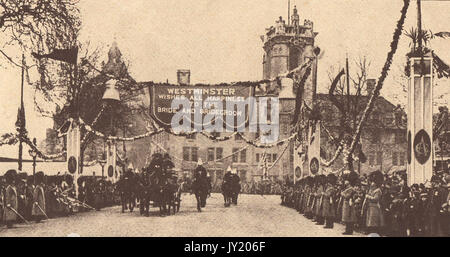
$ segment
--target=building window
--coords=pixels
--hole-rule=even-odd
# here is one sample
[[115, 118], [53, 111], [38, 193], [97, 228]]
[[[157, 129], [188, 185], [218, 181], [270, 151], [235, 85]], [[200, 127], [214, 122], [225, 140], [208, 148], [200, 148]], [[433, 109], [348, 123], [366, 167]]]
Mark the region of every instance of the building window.
[[393, 152], [392, 155], [392, 165], [397, 166], [398, 165], [397, 152]]
[[399, 152], [399, 165], [403, 165], [401, 166], [405, 165], [405, 153], [403, 152]]
[[242, 134], [237, 133], [236, 135], [235, 133], [234, 139], [235, 141], [242, 140], [243, 139], [241, 135]]
[[189, 161], [190, 151], [190, 147], [183, 147], [183, 160], [185, 161]]
[[192, 159], [190, 160], [194, 161], [198, 161], [198, 147], [192, 147], [191, 150], [191, 155]]
[[245, 149], [241, 151], [240, 154], [240, 161], [241, 163], [245, 163], [246, 161], [246, 151]]
[[208, 148], [207, 151], [207, 161], [214, 161], [214, 150], [216, 149], [212, 148]]
[[381, 165], [382, 163], [382, 152], [377, 152], [377, 165]]
[[277, 154], [275, 153], [276, 154], [272, 154], [272, 160], [274, 163], [277, 159]]
[[232, 158], [232, 162], [238, 162], [238, 155], [237, 151], [240, 149], [236, 148], [233, 148], [232, 150], [233, 154]]
[[211, 132], [211, 135], [216, 138], [220, 137], [220, 132]]
[[256, 162], [258, 162], [259, 164], [260, 158], [260, 154], [258, 153], [256, 153]]
[[216, 149], [216, 160], [218, 160], [218, 162], [222, 162], [223, 160], [222, 161], [223, 155], [223, 148], [219, 147], [217, 148]]

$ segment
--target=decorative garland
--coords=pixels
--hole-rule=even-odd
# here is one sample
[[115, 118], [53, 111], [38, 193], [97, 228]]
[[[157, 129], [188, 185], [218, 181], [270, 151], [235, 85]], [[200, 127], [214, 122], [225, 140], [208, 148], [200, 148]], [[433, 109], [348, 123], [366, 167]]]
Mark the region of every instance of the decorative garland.
[[36, 145], [34, 145], [32, 141], [29, 139], [27, 135], [23, 135], [22, 138], [23, 142], [25, 142], [31, 149], [33, 151], [41, 158], [45, 160], [50, 160], [59, 158], [63, 156], [67, 153], [66, 152], [65, 150], [59, 153], [55, 154], [48, 155], [39, 150]]
[[267, 170], [268, 171], [274, 167], [278, 162], [284, 154], [289, 146], [289, 144], [286, 144], [286, 146], [283, 150], [281, 154], [279, 156]]
[[409, 5], [410, 0], [404, 0], [404, 4], [401, 12], [401, 16], [397, 24], [390, 47], [391, 48], [388, 53], [386, 61], [383, 68], [379, 79], [372, 95], [371, 95], [366, 107], [358, 124], [355, 135], [353, 136], [349, 151], [345, 156], [344, 163], [347, 165], [350, 158], [358, 142], [362, 131], [362, 127], [371, 111], [375, 102], [375, 98], [379, 95], [383, 85], [384, 81], [388, 74], [392, 61], [397, 49], [399, 40], [402, 33], [402, 29], [405, 21], [406, 15]]
[[100, 132], [95, 130], [89, 125], [87, 124], [80, 118], [79, 121], [80, 123], [88, 132], [93, 133], [97, 136], [101, 138], [106, 140], [121, 141], [134, 141], [140, 139], [141, 139], [155, 135], [160, 133], [164, 131], [165, 130], [161, 128], [157, 130], [153, 131], [149, 131], [143, 134], [137, 136], [131, 137], [125, 137], [111, 136], [107, 136]]
[[0, 141], [0, 146], [5, 145], [12, 145], [16, 144], [19, 140], [19, 138], [18, 133], [7, 133], [3, 135], [2, 134]]
[[202, 130], [201, 134], [211, 140], [218, 142], [226, 141], [230, 139], [237, 134], [239, 133], [237, 132], [233, 132], [231, 135], [218, 137], [215, 136], [210, 134], [203, 131]]
[[[104, 105], [98, 114], [95, 118], [92, 123], [92, 126], [95, 126], [98, 120], [103, 113], [105, 108], [104, 109]], [[90, 133], [91, 132], [86, 132], [82, 140], [81, 141], [80, 145], [83, 145], [85, 142], [87, 138]]]

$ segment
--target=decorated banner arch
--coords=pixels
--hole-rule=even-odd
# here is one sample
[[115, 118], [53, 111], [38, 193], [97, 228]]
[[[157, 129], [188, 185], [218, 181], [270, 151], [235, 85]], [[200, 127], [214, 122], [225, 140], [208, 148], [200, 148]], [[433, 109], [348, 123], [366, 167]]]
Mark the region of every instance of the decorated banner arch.
[[[196, 128], [203, 128], [203, 126], [212, 126], [217, 122], [222, 122], [222, 127], [235, 128], [245, 126], [249, 121], [249, 110], [245, 107], [249, 105], [248, 98], [254, 96], [254, 87], [250, 87], [243, 85], [226, 85], [216, 86], [198, 85], [188, 86], [171, 85], [155, 85], [149, 86], [150, 96], [150, 111], [153, 119], [159, 124], [164, 127], [173, 127], [172, 121], [175, 115], [186, 117], [187, 122]], [[221, 117], [221, 120], [204, 119], [208, 113], [217, 117]], [[228, 123], [227, 116], [232, 118], [233, 123]], [[245, 109], [241, 109], [242, 105]]]

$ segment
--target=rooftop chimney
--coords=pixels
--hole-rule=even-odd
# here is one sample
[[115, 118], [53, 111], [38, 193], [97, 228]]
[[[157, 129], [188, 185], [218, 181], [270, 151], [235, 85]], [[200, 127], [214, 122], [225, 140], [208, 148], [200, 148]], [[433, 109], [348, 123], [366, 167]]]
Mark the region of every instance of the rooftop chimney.
[[189, 85], [190, 83], [190, 70], [183, 70], [179, 69], [181, 70], [177, 70], [177, 80], [179, 85]]
[[376, 83], [376, 79], [367, 79], [366, 83], [366, 87], [367, 95], [370, 96], [373, 92], [374, 88], [375, 90]]

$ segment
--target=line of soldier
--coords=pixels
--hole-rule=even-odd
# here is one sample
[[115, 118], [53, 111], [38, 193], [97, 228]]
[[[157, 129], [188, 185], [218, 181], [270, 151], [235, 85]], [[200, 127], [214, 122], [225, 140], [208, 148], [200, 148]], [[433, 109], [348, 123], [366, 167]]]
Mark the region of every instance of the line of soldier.
[[355, 229], [366, 234], [375, 233], [384, 236], [404, 237], [409, 236], [450, 236], [450, 197], [449, 193], [450, 181], [450, 174], [442, 172], [433, 175], [429, 184], [413, 184], [410, 188], [406, 184], [406, 171], [389, 176], [384, 175], [379, 171], [372, 172], [369, 176], [359, 176], [356, 172], [344, 171], [342, 175], [338, 177], [333, 174], [326, 175], [309, 176], [302, 179], [295, 184], [286, 184], [281, 195], [282, 204], [295, 209], [309, 219], [315, 221], [317, 225], [325, 225], [324, 228], [333, 228], [335, 222], [346, 224], [344, 235], [352, 235]]
[[43, 171], [38, 172], [33, 176], [29, 176], [24, 172], [19, 173], [15, 170], [8, 170], [0, 180], [0, 225], [6, 225], [9, 229], [16, 223], [27, 223], [31, 220], [38, 222], [45, 219], [69, 215], [77, 211], [84, 211], [90, 209], [97, 209], [117, 204], [117, 197], [114, 197], [114, 185], [107, 181], [101, 180], [97, 180], [93, 177], [81, 177], [78, 179], [79, 191], [78, 199], [75, 198], [75, 191], [73, 183], [73, 177], [69, 175], [58, 176], [45, 176]]

